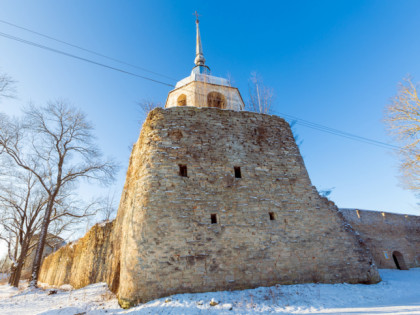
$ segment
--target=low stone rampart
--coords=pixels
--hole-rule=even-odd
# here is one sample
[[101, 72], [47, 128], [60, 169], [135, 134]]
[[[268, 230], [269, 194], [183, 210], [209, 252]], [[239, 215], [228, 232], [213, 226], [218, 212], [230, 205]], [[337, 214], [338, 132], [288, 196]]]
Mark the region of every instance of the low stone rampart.
[[112, 235], [113, 222], [97, 224], [90, 229], [84, 237], [61, 248], [44, 259], [40, 272], [39, 281], [45, 283], [56, 286], [60, 286], [64, 284], [69, 284], [76, 288], [80, 288], [93, 283], [102, 282], [107, 281], [110, 287], [119, 285], [115, 283], [118, 278], [113, 277], [110, 269], [112, 265], [111, 261], [113, 256], [113, 248], [111, 239]]
[[339, 209], [344, 217], [360, 235], [371, 251], [378, 268], [397, 268], [397, 266], [401, 269], [420, 267], [420, 216], [407, 215], [384, 212], [373, 211], [353, 209]]

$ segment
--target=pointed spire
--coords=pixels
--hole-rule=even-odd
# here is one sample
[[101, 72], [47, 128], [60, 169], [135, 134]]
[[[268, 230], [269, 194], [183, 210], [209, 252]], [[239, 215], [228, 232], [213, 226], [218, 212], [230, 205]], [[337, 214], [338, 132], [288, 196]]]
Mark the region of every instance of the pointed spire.
[[205, 59], [203, 55], [200, 33], [199, 28], [199, 24], [198, 15], [196, 12], [196, 57], [194, 63], [195, 61], [196, 66], [201, 66], [205, 64]]
[[198, 14], [196, 10], [194, 14], [196, 17], [196, 56], [194, 62], [196, 66], [194, 67], [193, 72], [205, 74], [208, 74], [210, 70], [205, 64], [205, 59], [203, 53], [202, 45], [201, 42], [201, 38], [199, 28], [199, 23]]

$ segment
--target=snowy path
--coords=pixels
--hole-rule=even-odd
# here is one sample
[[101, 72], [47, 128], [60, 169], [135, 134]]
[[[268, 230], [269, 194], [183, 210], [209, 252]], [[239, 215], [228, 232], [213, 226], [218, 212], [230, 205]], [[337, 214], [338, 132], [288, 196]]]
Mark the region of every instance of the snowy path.
[[[156, 300], [128, 310], [120, 309], [115, 298], [108, 290], [105, 284], [96, 284], [77, 290], [58, 290], [58, 294], [48, 295], [48, 291], [39, 290], [33, 291], [23, 290], [19, 291], [6, 285], [0, 286], [0, 314], [73, 314], [206, 314], [345, 314], [420, 314], [420, 267], [409, 271], [391, 270], [380, 270], [383, 281], [376, 285], [359, 285], [339, 284], [335, 285], [317, 284], [290, 285], [231, 292], [227, 291], [196, 294], [182, 294]], [[208, 305], [212, 299], [220, 303], [215, 306]]]

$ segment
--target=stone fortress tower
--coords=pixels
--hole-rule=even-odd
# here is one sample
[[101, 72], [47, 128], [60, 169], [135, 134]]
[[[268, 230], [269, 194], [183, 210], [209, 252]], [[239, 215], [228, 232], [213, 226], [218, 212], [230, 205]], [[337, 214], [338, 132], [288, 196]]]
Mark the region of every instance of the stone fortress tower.
[[41, 270], [40, 281], [58, 285], [64, 283], [79, 287], [95, 282], [106, 281], [119, 298], [121, 306], [126, 307], [176, 293], [242, 289], [273, 285], [312, 282], [337, 283], [378, 283], [380, 278], [370, 252], [333, 203], [322, 197], [312, 185], [288, 123], [280, 117], [242, 111], [245, 107], [238, 89], [231, 87], [227, 80], [211, 76], [209, 68], [205, 64], [197, 19], [197, 41], [195, 65], [190, 76], [178, 83], [168, 96], [165, 109], [159, 108], [150, 112], [142, 128], [140, 136], [132, 151], [125, 184], [116, 220], [103, 227], [97, 226], [73, 247], [67, 246], [46, 259]]

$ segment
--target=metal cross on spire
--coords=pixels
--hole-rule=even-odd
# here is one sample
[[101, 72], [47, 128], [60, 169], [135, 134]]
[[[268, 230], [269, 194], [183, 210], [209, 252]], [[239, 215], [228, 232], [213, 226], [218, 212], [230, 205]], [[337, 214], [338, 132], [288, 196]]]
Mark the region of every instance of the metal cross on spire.
[[198, 11], [196, 11], [192, 14], [196, 16], [196, 23], [199, 23], [199, 21], [198, 17], [201, 16], [196, 12]]

